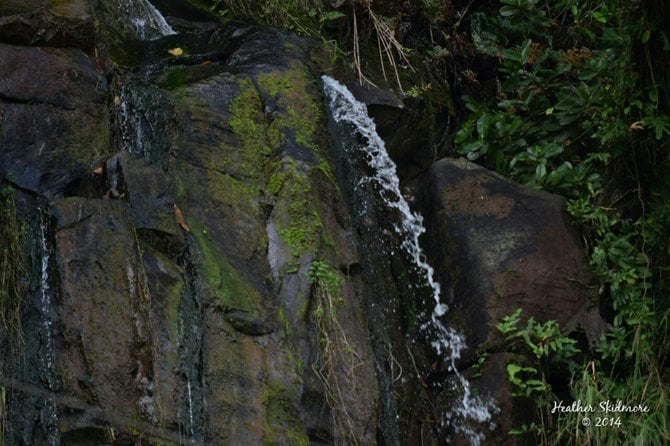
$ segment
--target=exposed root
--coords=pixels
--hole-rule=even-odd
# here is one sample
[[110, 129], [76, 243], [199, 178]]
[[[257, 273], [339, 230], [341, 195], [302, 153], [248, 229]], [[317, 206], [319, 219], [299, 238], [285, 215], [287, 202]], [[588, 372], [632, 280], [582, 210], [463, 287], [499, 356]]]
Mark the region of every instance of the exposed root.
[[339, 282], [340, 276], [326, 263], [316, 261], [310, 269], [310, 279], [313, 284], [313, 295], [315, 299], [315, 305], [314, 316], [317, 328], [319, 353], [312, 366], [314, 372], [324, 385], [327, 403], [331, 410], [335, 432], [335, 444], [359, 445], [355, 432], [355, 424], [350, 412], [350, 402], [346, 395], [355, 385], [357, 368], [363, 364], [362, 358], [348, 340], [346, 333], [337, 316], [337, 307], [343, 304], [340, 294]]

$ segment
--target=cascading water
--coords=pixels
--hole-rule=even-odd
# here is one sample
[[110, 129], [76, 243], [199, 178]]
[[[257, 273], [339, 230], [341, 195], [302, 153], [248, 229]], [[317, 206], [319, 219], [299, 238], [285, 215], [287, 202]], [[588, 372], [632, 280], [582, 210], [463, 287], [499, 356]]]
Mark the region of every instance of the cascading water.
[[158, 164], [165, 159], [171, 143], [169, 128], [172, 124], [173, 114], [173, 108], [170, 102], [156, 89], [150, 86], [151, 80], [142, 74], [140, 76], [127, 78], [116, 99], [116, 109], [119, 134], [119, 145], [121, 150], [144, 158], [148, 161]]
[[47, 391], [44, 395], [42, 414], [42, 423], [46, 432], [47, 446], [60, 446], [60, 436], [58, 422], [57, 408], [55, 398], [55, 352], [52, 325], [51, 311], [52, 303], [52, 292], [50, 288], [49, 267], [50, 255], [47, 240], [48, 229], [40, 208], [39, 251], [41, 255], [40, 270], [40, 276], [39, 301], [41, 321], [40, 334], [41, 343], [43, 350], [40, 356], [41, 365], [40, 376]]
[[445, 358], [447, 363], [457, 379], [462, 395], [459, 404], [454, 406], [451, 412], [445, 414], [444, 421], [455, 431], [463, 434], [470, 439], [471, 443], [477, 445], [483, 440], [484, 436], [470, 427], [469, 422], [482, 423], [489, 422], [491, 415], [490, 411], [494, 406], [492, 402], [486, 402], [472, 395], [469, 381], [458, 371], [455, 364], [465, 346], [465, 340], [463, 335], [444, 325], [440, 319], [448, 310], [447, 305], [442, 302], [440, 284], [434, 279], [434, 270], [427, 262], [419, 244], [419, 238], [425, 231], [422, 221], [422, 216], [412, 211], [401, 193], [395, 165], [387, 153], [384, 142], [377, 133], [374, 121], [368, 116], [367, 107], [356, 99], [346, 87], [328, 76], [323, 76], [324, 90], [329, 100], [330, 111], [335, 122], [353, 127], [355, 133], [366, 141], [357, 148], [363, 150], [372, 175], [359, 179], [361, 183], [373, 182], [377, 188], [381, 199], [387, 207], [398, 211], [401, 217], [400, 222], [394, 225], [395, 230], [402, 240], [401, 247], [409, 256], [416, 267], [420, 277], [431, 290], [434, 301], [433, 311], [428, 319], [422, 322], [421, 329], [430, 339], [431, 344], [437, 354]]
[[175, 30], [168, 24], [164, 17], [156, 7], [147, 0], [119, 0], [119, 7], [133, 24], [136, 35], [141, 40], [155, 40], [165, 36], [177, 34]]
[[187, 377], [187, 396], [188, 416], [189, 428], [188, 426], [189, 434], [193, 439], [195, 433], [194, 430], [193, 402], [192, 389], [190, 378]]

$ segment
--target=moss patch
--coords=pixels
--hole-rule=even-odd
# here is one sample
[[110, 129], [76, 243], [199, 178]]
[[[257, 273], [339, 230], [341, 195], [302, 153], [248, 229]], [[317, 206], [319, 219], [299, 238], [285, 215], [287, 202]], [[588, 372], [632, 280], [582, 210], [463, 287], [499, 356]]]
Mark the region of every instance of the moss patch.
[[291, 391], [285, 387], [281, 381], [271, 380], [266, 384], [262, 395], [263, 405], [265, 409], [265, 424], [264, 428], [265, 434], [263, 445], [271, 446], [269, 445], [283, 444], [280, 439], [284, 438], [288, 440], [290, 445], [301, 446], [307, 446], [309, 443], [309, 439], [301, 422], [298, 412], [293, 403], [294, 399]]
[[320, 217], [314, 206], [316, 198], [312, 192], [307, 174], [300, 172], [300, 167], [296, 161], [286, 157], [281, 167], [275, 171], [270, 180], [267, 192], [277, 196], [277, 202], [275, 209], [277, 227], [280, 237], [288, 245], [292, 255], [298, 257], [307, 252], [315, 252], [318, 247], [322, 225]]
[[288, 70], [276, 70], [263, 74], [258, 77], [259, 88], [276, 102], [279, 112], [276, 118], [277, 125], [293, 137], [298, 144], [319, 152], [319, 146], [317, 142], [317, 128], [324, 122], [322, 106], [315, 91], [306, 68], [295, 62]]
[[278, 147], [280, 139], [279, 131], [276, 126], [267, 124], [263, 109], [262, 102], [251, 80], [244, 78], [238, 82], [239, 92], [235, 99], [230, 103], [230, 110], [232, 114], [229, 124], [242, 143], [243, 147], [243, 155], [240, 161], [243, 169], [253, 174], [252, 176], [257, 177], [263, 173], [266, 160], [274, 148]]
[[258, 83], [261, 93], [267, 95], [275, 104], [278, 112], [272, 124], [277, 129], [275, 134], [279, 138], [278, 143], [288, 139], [303, 147], [310, 149], [318, 161], [318, 168], [322, 171], [332, 184], [336, 184], [327, 156], [321, 145], [326, 139], [325, 134], [321, 133], [326, 126], [325, 113], [318, 91], [313, 84], [310, 72], [304, 65], [295, 62], [286, 70], [275, 70], [258, 76]]
[[262, 298], [260, 294], [226, 258], [221, 254], [219, 250], [213, 243], [203, 225], [194, 219], [190, 221], [192, 232], [196, 239], [202, 254], [200, 269], [204, 283], [211, 292], [216, 300], [226, 309], [242, 311], [253, 316], [261, 317], [261, 306]]

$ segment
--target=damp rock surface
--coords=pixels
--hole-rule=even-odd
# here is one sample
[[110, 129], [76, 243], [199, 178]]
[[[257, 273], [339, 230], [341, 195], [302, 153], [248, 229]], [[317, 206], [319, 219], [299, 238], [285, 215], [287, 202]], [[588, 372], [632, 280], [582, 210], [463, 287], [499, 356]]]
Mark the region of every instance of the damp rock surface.
[[[365, 157], [347, 150], [346, 144], [358, 144], [351, 128], [335, 128], [327, 108], [319, 74], [309, 58], [314, 42], [272, 28], [224, 26], [192, 2], [8, 0], [0, 8], [0, 186], [12, 189], [22, 255], [14, 259], [23, 300], [19, 326], [0, 329], [0, 385], [3, 395], [4, 445], [86, 445], [90, 444], [207, 445], [267, 444], [286, 445], [355, 444], [362, 445], [444, 444], [453, 439], [455, 426], [442, 423], [454, 406], [440, 396], [450, 384], [443, 357], [430, 346], [436, 340], [422, 327], [436, 304], [422, 271], [406, 256], [406, 242], [396, 229], [403, 216], [380, 198]], [[445, 320], [465, 333], [469, 347], [501, 345], [491, 328], [496, 319], [521, 305], [531, 315], [582, 325], [589, 298], [587, 270], [557, 198], [525, 190], [461, 161], [441, 161], [419, 179], [424, 186], [414, 188], [428, 232], [420, 238], [450, 308]], [[408, 124], [396, 133], [393, 145], [401, 177], [416, 176], [425, 160], [425, 126], [409, 135]], [[505, 352], [487, 370], [481, 390], [504, 397], [497, 387]], [[379, 92], [379, 105], [402, 109], [389, 93]], [[401, 112], [387, 121], [386, 134], [405, 118]], [[411, 154], [421, 145], [419, 162]]]

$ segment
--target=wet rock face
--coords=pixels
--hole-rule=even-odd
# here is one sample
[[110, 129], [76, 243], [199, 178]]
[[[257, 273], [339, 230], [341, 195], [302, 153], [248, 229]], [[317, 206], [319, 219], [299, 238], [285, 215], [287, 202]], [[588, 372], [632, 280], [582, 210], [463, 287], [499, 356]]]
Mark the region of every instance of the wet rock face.
[[62, 1], [40, 0], [5, 0], [0, 5], [0, 41], [13, 44], [58, 47], [74, 47], [89, 50], [93, 49], [95, 32], [93, 12], [88, 0], [72, 0]]
[[90, 174], [89, 163], [105, 150], [106, 113], [103, 101], [106, 83], [97, 70], [93, 60], [82, 51], [75, 49], [31, 48], [0, 44], [0, 58], [3, 62], [0, 66], [0, 116], [2, 120], [0, 139], [3, 148], [0, 159], [4, 172], [18, 187], [51, 197], [77, 195]]
[[[7, 25], [17, 19], [32, 31], [37, 25], [62, 31], [54, 11], [39, 3], [8, 2], [0, 10], [0, 60], [0, 173], [3, 183], [17, 189], [17, 204], [30, 219], [33, 234], [43, 221], [44, 244], [34, 234], [25, 237], [32, 279], [23, 336], [37, 341], [24, 345], [29, 364], [43, 364], [40, 373], [23, 373], [9, 349], [2, 349], [1, 385], [8, 387], [7, 444], [131, 444], [141, 437], [143, 444], [306, 444], [310, 442], [376, 444], [378, 392], [361, 290], [367, 284], [349, 267], [358, 261], [349, 219], [329, 166], [324, 110], [304, 41], [270, 29], [227, 30], [216, 24], [188, 24], [193, 11], [175, 22], [185, 34], [139, 42], [124, 26], [115, 37], [114, 24], [125, 20], [115, 2], [103, 2], [96, 14], [104, 20], [96, 47], [110, 50], [97, 52], [72, 33], [58, 40], [44, 38], [28, 42], [23, 30]], [[92, 11], [84, 1], [58, 2], [58, 11], [81, 18]], [[190, 52], [180, 58], [166, 52], [179, 44]], [[317, 260], [324, 277], [308, 275]], [[114, 73], [108, 69], [116, 64], [127, 67]], [[39, 21], [26, 21], [38, 11]]]

